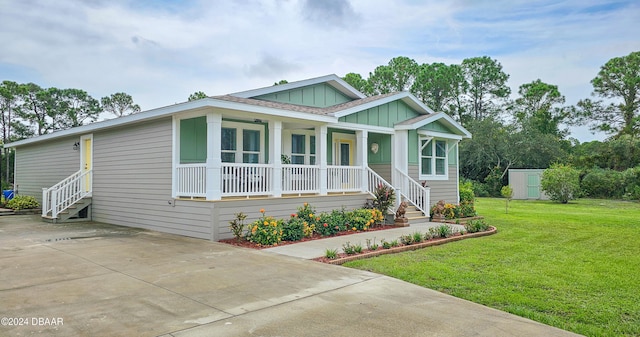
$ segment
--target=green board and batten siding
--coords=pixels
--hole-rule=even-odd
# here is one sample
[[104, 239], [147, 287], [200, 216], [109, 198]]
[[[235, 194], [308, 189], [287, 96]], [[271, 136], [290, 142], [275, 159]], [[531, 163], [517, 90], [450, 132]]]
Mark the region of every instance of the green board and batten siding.
[[353, 99], [345, 95], [328, 84], [320, 83], [322, 84], [318, 84], [290, 90], [252, 97], [252, 98], [262, 100], [300, 105], [314, 107], [323, 108], [352, 101]]
[[345, 116], [339, 118], [339, 122], [344, 122], [392, 128], [396, 123], [419, 116], [419, 114], [405, 103], [399, 100], [383, 104], [379, 106], [364, 110]]

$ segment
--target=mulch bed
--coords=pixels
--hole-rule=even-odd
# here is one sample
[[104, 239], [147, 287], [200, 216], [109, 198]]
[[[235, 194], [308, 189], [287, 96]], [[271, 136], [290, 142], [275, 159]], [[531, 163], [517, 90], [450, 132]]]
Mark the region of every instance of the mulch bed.
[[[331, 236], [322, 236], [318, 233], [314, 233], [312, 237], [307, 237], [297, 241], [283, 241], [276, 245], [272, 246], [265, 246], [248, 241], [243, 239], [237, 241], [235, 238], [227, 239], [220, 240], [219, 242], [236, 246], [255, 249], [260, 249], [271, 248], [275, 246], [279, 246], [298, 243], [303, 242], [334, 237], [340, 236], [344, 236], [354, 234], [363, 233], [363, 231], [343, 231]], [[391, 225], [380, 225], [373, 227], [369, 228], [366, 232], [378, 231], [391, 229], [399, 227]]]

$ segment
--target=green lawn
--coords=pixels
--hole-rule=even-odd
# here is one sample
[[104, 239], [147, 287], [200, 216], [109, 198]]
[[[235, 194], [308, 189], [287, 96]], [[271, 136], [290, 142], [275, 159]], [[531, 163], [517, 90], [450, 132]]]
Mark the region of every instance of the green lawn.
[[466, 240], [405, 253], [350, 262], [344, 265], [384, 274], [567, 330], [590, 336], [640, 336], [640, 217], [640, 203], [603, 200], [578, 200], [565, 205], [544, 201], [514, 201], [510, 203], [509, 213], [505, 214], [504, 199], [478, 198], [476, 208], [488, 223], [498, 228], [498, 233], [491, 236]]

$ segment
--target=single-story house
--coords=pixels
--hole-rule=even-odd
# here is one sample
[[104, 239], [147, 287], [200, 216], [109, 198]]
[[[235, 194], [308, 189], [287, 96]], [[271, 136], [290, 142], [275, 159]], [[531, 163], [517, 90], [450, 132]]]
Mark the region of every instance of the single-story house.
[[247, 221], [258, 218], [263, 207], [269, 215], [286, 218], [306, 201], [321, 210], [362, 208], [376, 185], [383, 184], [396, 189], [396, 193], [427, 215], [431, 204], [441, 200], [458, 203], [458, 142], [472, 135], [445, 113], [433, 111], [407, 91], [367, 97], [337, 76], [330, 75], [291, 83], [190, 101], [10, 143], [5, 146], [15, 149], [15, 187], [19, 194], [36, 196], [43, 205], [43, 217], [57, 221], [74, 209], [83, 209], [82, 215], [103, 223], [143, 228], [218, 241], [231, 236], [228, 223], [238, 211], [248, 215]]
[[549, 198], [542, 189], [541, 184], [541, 177], [544, 169], [509, 169], [508, 176], [509, 185], [512, 187], [513, 193], [512, 198], [518, 200], [531, 199], [548, 200]]

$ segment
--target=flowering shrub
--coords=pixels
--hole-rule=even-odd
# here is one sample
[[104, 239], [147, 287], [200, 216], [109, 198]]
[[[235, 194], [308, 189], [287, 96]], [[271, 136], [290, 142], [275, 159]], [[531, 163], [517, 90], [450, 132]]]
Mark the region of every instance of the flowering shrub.
[[274, 245], [282, 241], [283, 233], [283, 220], [278, 220], [270, 216], [265, 216], [265, 209], [259, 210], [262, 214], [261, 218], [252, 223], [250, 233], [248, 237], [249, 241], [266, 246]]
[[299, 218], [294, 214], [292, 214], [291, 218], [287, 221], [283, 223], [283, 230], [282, 241], [296, 241], [301, 240], [304, 236], [304, 228], [307, 223], [303, 220]]
[[328, 236], [333, 235], [339, 232], [347, 229], [346, 224], [346, 215], [347, 213], [343, 211], [334, 210], [330, 213], [324, 213], [320, 215], [320, 220], [315, 229], [317, 233], [323, 236]]
[[376, 209], [357, 209], [346, 214], [346, 218], [348, 226], [352, 231], [368, 230], [376, 221], [380, 221], [382, 217], [380, 211]]
[[[444, 209], [441, 211], [444, 218], [449, 220], [452, 219], [468, 217], [472, 217], [477, 215], [475, 207], [473, 202], [464, 202], [457, 205], [449, 203], [444, 204]], [[433, 218], [436, 211], [439, 205], [435, 205], [431, 208], [430, 215]]]

